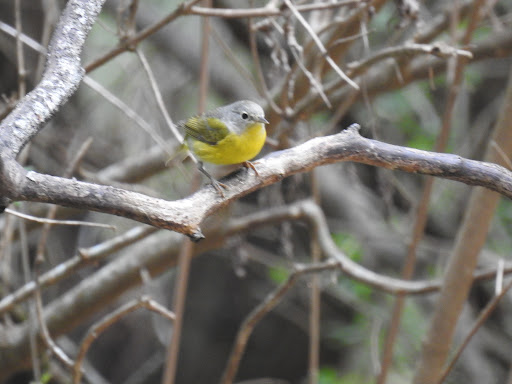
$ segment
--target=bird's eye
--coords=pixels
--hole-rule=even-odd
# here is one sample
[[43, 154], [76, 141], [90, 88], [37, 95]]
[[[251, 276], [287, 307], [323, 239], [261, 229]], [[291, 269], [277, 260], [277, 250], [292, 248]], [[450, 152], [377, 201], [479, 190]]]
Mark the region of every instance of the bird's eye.
[[241, 115], [242, 119], [246, 120], [247, 118], [248, 120], [249, 115], [245, 112], [244, 111]]

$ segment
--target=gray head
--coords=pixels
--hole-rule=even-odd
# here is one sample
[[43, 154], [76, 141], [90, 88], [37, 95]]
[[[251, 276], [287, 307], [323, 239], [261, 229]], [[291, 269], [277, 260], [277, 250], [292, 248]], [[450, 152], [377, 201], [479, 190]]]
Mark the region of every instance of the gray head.
[[244, 130], [249, 125], [256, 123], [268, 124], [268, 122], [265, 118], [264, 112], [262, 107], [256, 103], [248, 100], [242, 100], [219, 108], [212, 112], [211, 115], [222, 119], [228, 126], [230, 130], [239, 132]]

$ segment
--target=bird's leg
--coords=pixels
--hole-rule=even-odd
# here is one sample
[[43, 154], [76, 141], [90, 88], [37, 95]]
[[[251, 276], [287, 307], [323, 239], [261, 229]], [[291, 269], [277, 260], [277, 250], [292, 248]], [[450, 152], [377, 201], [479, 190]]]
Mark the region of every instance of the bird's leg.
[[221, 197], [225, 197], [222, 189], [220, 188], [228, 189], [228, 188], [225, 184], [221, 183], [211, 176], [206, 170], [203, 166], [203, 164], [200, 160], [197, 165], [200, 172], [204, 174], [204, 175], [208, 177], [213, 187], [214, 187]]
[[259, 176], [259, 174], [256, 168], [253, 163], [249, 161], [246, 161], [242, 163], [244, 167], [249, 168], [250, 168], [255, 172], [256, 176], [260, 177]]

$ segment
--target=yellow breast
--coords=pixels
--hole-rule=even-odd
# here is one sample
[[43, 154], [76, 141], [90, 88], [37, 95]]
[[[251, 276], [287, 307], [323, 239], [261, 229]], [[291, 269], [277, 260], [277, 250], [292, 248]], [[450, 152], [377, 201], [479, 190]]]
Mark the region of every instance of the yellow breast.
[[214, 145], [207, 144], [196, 140], [193, 141], [191, 150], [203, 161], [215, 164], [224, 165], [235, 164], [244, 162], [250, 160], [259, 154], [265, 142], [266, 136], [266, 131], [264, 125], [260, 123], [256, 123], [247, 127], [243, 133], [239, 135], [232, 133], [227, 135], [225, 138]]

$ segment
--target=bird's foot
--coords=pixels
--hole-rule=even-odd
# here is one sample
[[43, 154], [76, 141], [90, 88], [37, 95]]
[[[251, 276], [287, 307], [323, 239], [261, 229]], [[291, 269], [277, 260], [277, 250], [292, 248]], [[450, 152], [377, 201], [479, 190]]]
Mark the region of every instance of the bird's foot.
[[244, 167], [249, 168], [250, 168], [255, 172], [256, 176], [260, 177], [259, 176], [259, 174], [256, 168], [253, 163], [249, 161], [246, 161], [242, 163]]

